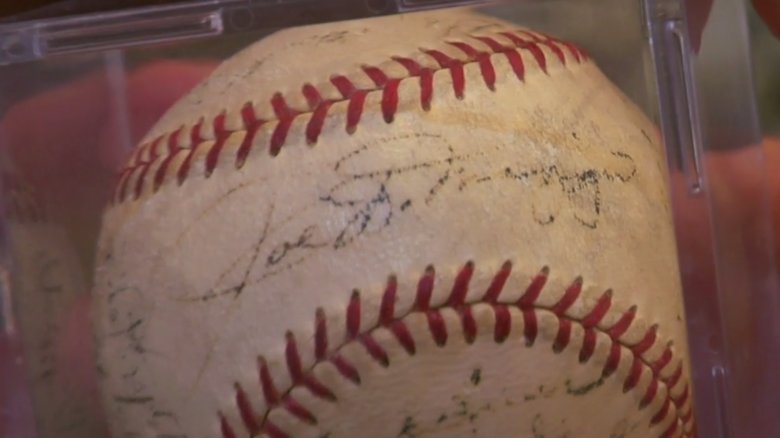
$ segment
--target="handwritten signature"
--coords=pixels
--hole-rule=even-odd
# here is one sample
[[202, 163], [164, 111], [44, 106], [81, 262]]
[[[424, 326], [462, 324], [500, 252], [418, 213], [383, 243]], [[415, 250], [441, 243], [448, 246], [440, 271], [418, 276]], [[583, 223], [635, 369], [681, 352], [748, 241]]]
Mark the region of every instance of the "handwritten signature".
[[[362, 236], [380, 233], [399, 217], [421, 208], [445, 208], [444, 201], [437, 205], [445, 192], [465, 192], [479, 186], [515, 183], [519, 188], [536, 194], [527, 200], [529, 213], [539, 226], [550, 226], [561, 215], [569, 214], [585, 229], [597, 229], [603, 208], [603, 187], [607, 184], [625, 184], [633, 179], [637, 171], [632, 156], [622, 151], [609, 152], [614, 159], [611, 166], [596, 167], [586, 164], [580, 168], [573, 169], [559, 163], [513, 164], [490, 158], [490, 153], [476, 146], [469, 148], [453, 146], [438, 134], [413, 133], [388, 137], [355, 148], [332, 163], [330, 168], [336, 181], [314, 199], [309, 200], [307, 208], [329, 211], [328, 215], [319, 214], [286, 232], [290, 236], [269, 244], [270, 238], [288, 218], [275, 218], [272, 204], [248, 262], [245, 255], [239, 257], [230, 265], [245, 264], [241, 282], [229, 287], [216, 287], [197, 297], [189, 297], [186, 301], [204, 301], [226, 295], [239, 296], [248, 284], [257, 284], [272, 276], [293, 268], [319, 251], [329, 250], [336, 251], [349, 246]], [[371, 159], [377, 144], [400, 141], [412, 140], [439, 153], [427, 154], [425, 159], [406, 158], [385, 166], [376, 166], [377, 159]], [[402, 181], [424, 184], [412, 194], [399, 188]], [[334, 228], [334, 217], [344, 218], [342, 224]], [[551, 198], [555, 202], [543, 202]]]

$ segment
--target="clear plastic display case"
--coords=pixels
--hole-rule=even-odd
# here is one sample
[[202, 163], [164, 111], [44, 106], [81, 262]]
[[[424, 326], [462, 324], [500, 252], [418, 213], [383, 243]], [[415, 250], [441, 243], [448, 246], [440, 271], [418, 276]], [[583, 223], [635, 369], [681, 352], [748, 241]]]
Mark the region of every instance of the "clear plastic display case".
[[[197, 436], [169, 424], [188, 420], [176, 417], [176, 408], [155, 408], [134, 432], [114, 428], [103, 388], [106, 375], [116, 371], [97, 359], [94, 325], [105, 311], [94, 307], [95, 279], [108, 256], [97, 251], [105, 212], [122, 196], [147, 190], [126, 163], [157, 157], [147, 133], [171, 106], [204, 80], [224, 60], [281, 29], [344, 21], [384, 25], [377, 17], [472, 6], [482, 14], [533, 29], [519, 45], [530, 56], [548, 56], [549, 67], [589, 56], [605, 74], [656, 126], [664, 148], [665, 177], [676, 239], [677, 269], [664, 275], [681, 282], [690, 359], [692, 413], [681, 412], [681, 428], [665, 430], [674, 436], [728, 437], [775, 437], [780, 426], [776, 411], [780, 403], [780, 302], [761, 138], [752, 86], [745, 5], [740, 0], [715, 0], [703, 32], [689, 29], [683, 0], [512, 0], [498, 1], [398, 0], [209, 0], [78, 14], [66, 10], [54, 17], [33, 14], [0, 23], [0, 158], [2, 201], [0, 276], [0, 437], [102, 437], [114, 430], [117, 436]], [[242, 421], [251, 435], [289, 436], [276, 429], [262, 429], [255, 423], [237, 382], [238, 415], [214, 414], [216, 437], [243, 436]], [[106, 317], [129, 333], [145, 316], [114, 307]], [[326, 46], [299, 55], [322, 59], [346, 55]], [[305, 232], [282, 248], [287, 253], [312, 243]], [[145, 404], [144, 395], [112, 395], [127, 404]], [[479, 54], [473, 54], [489, 87], [491, 75]], [[381, 101], [386, 121], [393, 116], [392, 99]], [[126, 350], [148, 348], [130, 334]], [[273, 386], [264, 364], [260, 364], [260, 383]], [[171, 183], [156, 166], [154, 186]], [[652, 436], [636, 428], [624, 431], [625, 436]], [[399, 41], [411, 38], [401, 24], [396, 30]], [[417, 436], [406, 422], [399, 436]], [[175, 345], [199, 342], [180, 334]], [[131, 382], [135, 369], [124, 369], [122, 378]], [[306, 408], [287, 408], [300, 417], [307, 416]], [[187, 366], [185, 355], [167, 359]], [[382, 87], [393, 81], [371, 76]], [[548, 34], [577, 45], [545, 39]], [[380, 44], [392, 47], [392, 37], [385, 37]], [[160, 378], [175, 381], [181, 377], [174, 373]], [[586, 428], [575, 436], [596, 436]], [[220, 80], [242, 80], [237, 74]]]

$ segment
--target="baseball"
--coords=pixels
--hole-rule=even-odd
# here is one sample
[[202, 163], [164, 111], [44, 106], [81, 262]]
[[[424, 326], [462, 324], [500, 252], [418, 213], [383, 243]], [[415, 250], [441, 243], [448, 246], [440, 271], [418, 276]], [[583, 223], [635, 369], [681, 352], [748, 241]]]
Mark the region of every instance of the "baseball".
[[694, 435], [688, 350], [662, 146], [653, 125], [599, 70], [590, 56], [574, 44], [466, 9], [451, 9], [288, 29], [269, 36], [232, 57], [163, 116], [136, 149], [121, 174], [112, 205], [105, 211], [98, 251], [94, 310], [103, 402], [114, 437], [381, 437], [658, 437]]

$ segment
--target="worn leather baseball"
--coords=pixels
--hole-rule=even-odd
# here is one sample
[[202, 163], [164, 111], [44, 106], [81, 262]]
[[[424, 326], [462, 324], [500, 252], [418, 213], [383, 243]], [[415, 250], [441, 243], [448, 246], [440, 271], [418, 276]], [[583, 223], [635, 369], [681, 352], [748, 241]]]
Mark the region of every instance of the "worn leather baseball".
[[212, 76], [174, 106], [147, 135], [122, 173], [114, 202], [105, 212], [96, 280], [96, 324], [104, 401], [114, 435], [212, 437], [487, 437], [532, 436], [625, 437], [692, 436], [694, 432], [684, 320], [662, 150], [653, 124], [602, 75], [588, 55], [573, 45], [469, 10], [455, 9], [289, 29], [267, 37], [226, 61]]

